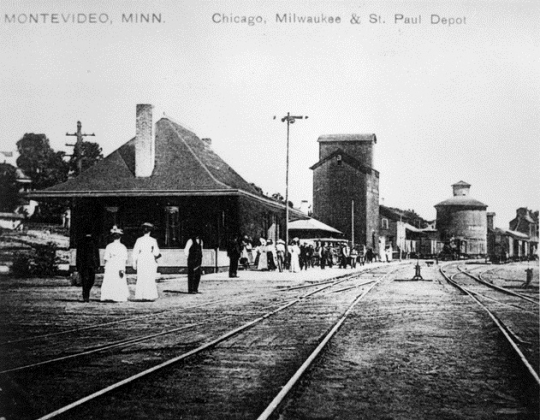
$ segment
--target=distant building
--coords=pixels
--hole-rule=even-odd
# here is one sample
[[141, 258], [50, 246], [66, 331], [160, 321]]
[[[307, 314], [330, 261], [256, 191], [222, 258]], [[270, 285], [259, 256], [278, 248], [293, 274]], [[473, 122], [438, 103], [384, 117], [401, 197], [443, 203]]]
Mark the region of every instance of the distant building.
[[432, 256], [438, 252], [437, 243], [437, 232], [426, 220], [411, 210], [403, 210], [396, 208], [379, 205], [379, 212], [380, 224], [379, 228], [380, 246], [386, 248], [391, 247], [394, 253], [393, 258], [405, 258], [408, 256]]
[[483, 255], [487, 253], [487, 217], [486, 210], [488, 206], [473, 198], [469, 194], [471, 184], [461, 181], [452, 185], [453, 191], [452, 197], [435, 205], [437, 213], [436, 224], [440, 237], [440, 241], [452, 243], [460, 254], [475, 255]]
[[379, 233], [379, 172], [373, 168], [373, 149], [377, 139], [375, 134], [334, 134], [320, 136], [318, 140], [319, 146], [319, 161], [311, 167], [313, 171], [313, 217], [343, 232], [345, 238], [354, 241], [355, 245], [365, 245], [378, 251]]
[[529, 242], [527, 253], [529, 255], [538, 255], [539, 229], [539, 211], [532, 211], [525, 207], [521, 207], [516, 210], [516, 216], [513, 220], [509, 222], [509, 226], [510, 230], [522, 233], [528, 236]]
[[492, 212], [487, 212], [488, 237], [487, 237], [488, 253], [492, 261], [497, 263], [512, 260], [522, 260], [534, 255], [534, 247], [532, 247], [530, 238], [527, 234], [511, 229], [495, 227], [494, 222], [496, 214]]
[[[60, 198], [72, 200], [70, 243], [73, 266], [76, 246], [86, 232], [92, 232], [97, 239], [102, 253], [109, 240], [109, 231], [114, 224], [124, 230], [122, 241], [130, 250], [141, 233], [141, 224], [148, 221], [156, 227], [152, 235], [157, 239], [162, 255], [158, 265], [161, 272], [177, 272], [188, 265], [182, 250], [191, 234], [200, 234], [204, 240], [203, 267], [204, 271], [217, 271], [229, 265], [226, 249], [228, 242], [238, 234], [247, 235], [256, 241], [261, 237], [277, 240], [284, 237], [285, 204], [265, 196], [236, 172], [211, 149], [211, 139], [201, 139], [194, 133], [167, 117], [162, 118], [154, 124], [151, 105], [143, 104], [136, 108], [136, 136], [105, 158], [83, 172], [77, 177], [44, 190], [28, 193], [34, 199]], [[292, 220], [307, 218], [305, 214], [291, 208], [289, 214]]]

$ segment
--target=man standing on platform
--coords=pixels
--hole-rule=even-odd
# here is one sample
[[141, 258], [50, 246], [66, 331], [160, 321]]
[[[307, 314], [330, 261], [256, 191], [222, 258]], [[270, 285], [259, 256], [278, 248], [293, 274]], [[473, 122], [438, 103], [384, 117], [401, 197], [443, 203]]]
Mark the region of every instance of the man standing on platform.
[[76, 266], [80, 276], [82, 284], [83, 301], [89, 303], [90, 291], [94, 284], [96, 271], [100, 266], [99, 250], [94, 241], [91, 234], [87, 233], [80, 241], [77, 247], [76, 256]]
[[339, 263], [340, 268], [347, 268], [348, 262], [349, 262], [350, 250], [347, 243], [343, 243], [341, 246], [340, 251], [340, 265]]
[[279, 272], [283, 272], [283, 271], [285, 267], [286, 251], [285, 244], [284, 240], [280, 239], [278, 239], [276, 244], [277, 262]]
[[237, 278], [238, 264], [242, 249], [240, 241], [240, 235], [230, 240], [229, 244], [227, 248], [227, 254], [230, 260], [229, 271], [229, 278]]
[[199, 235], [195, 235], [187, 241], [184, 251], [187, 258], [188, 268], [188, 293], [193, 294], [198, 293], [198, 287], [200, 282], [202, 267], [202, 256], [203, 242]]

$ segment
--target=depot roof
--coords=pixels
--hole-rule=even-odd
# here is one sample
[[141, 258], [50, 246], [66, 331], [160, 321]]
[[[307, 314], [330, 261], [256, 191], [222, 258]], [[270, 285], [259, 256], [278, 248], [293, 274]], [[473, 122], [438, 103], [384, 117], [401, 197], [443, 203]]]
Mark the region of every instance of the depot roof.
[[[219, 156], [213, 151], [208, 141], [202, 140], [194, 133], [168, 117], [163, 117], [155, 125], [155, 168], [149, 177], [135, 177], [135, 137], [128, 141], [105, 158], [83, 172], [75, 178], [43, 190], [30, 192], [27, 196], [34, 199], [57, 197], [87, 197], [130, 196], [134, 197], [149, 196], [189, 196], [246, 195], [273, 207], [285, 208], [285, 204], [265, 196], [256, 188], [245, 180]], [[303, 218], [307, 217], [297, 210], [291, 209], [292, 215]]]

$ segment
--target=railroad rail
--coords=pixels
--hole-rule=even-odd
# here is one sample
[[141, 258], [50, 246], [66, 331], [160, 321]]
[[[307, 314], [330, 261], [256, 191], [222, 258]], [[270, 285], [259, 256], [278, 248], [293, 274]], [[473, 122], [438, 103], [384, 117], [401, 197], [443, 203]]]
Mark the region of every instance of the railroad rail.
[[[142, 342], [151, 340], [157, 337], [175, 333], [200, 326], [208, 325], [211, 323], [223, 321], [226, 317], [219, 317], [208, 321], [189, 324], [159, 332], [147, 334], [133, 338], [108, 342], [70, 354], [6, 369], [0, 371], [0, 375], [67, 361], [75, 358], [84, 357], [97, 353], [115, 349], [120, 350]], [[129, 322], [136, 322], [167, 314], [177, 317], [189, 309], [198, 309], [225, 302], [229, 303], [236, 298], [245, 298], [245, 295], [239, 296], [233, 296], [226, 299], [216, 299], [200, 304], [192, 305], [181, 310], [175, 309], [154, 312], [120, 320], [96, 324], [89, 326], [54, 333], [35, 336], [19, 340], [13, 340], [0, 344], [2, 346], [52, 337], [56, 336], [67, 335], [70, 340], [69, 347], [72, 347], [74, 343], [69, 336], [70, 334], [87, 330], [93, 330], [119, 324], [125, 324]], [[357, 276], [359, 274], [347, 274], [334, 277], [329, 280], [313, 282], [312, 284], [279, 289], [272, 291], [275, 293], [280, 293], [315, 287], [326, 286], [308, 293], [301, 298], [304, 298], [346, 281]], [[252, 293], [251, 296], [255, 297], [257, 296], [268, 295], [268, 291], [263, 293]], [[368, 269], [361, 272], [364, 275], [376, 269]], [[336, 290], [336, 292], [349, 289], [348, 288]], [[372, 279], [366, 283], [372, 282]]]
[[[538, 366], [538, 313], [516, 304], [516, 300], [529, 302], [538, 308], [538, 302], [526, 296], [492, 284], [472, 274], [458, 265], [457, 272], [450, 274], [440, 267], [440, 272], [449, 283], [467, 295], [483, 309], [493, 321], [508, 343], [536, 385], [540, 387], [540, 378], [537, 369], [532, 366]], [[459, 276], [466, 276], [486, 288], [482, 294], [468, 286], [464, 285], [464, 281], [455, 280]], [[494, 297], [489, 295], [489, 290], [497, 292], [500, 296]], [[519, 333], [515, 331], [519, 326], [524, 326]], [[453, 267], [450, 263], [443, 268]], [[529, 318], [524, 318], [525, 312]], [[521, 322], [514, 322], [517, 318]]]
[[459, 270], [466, 275], [482, 284], [487, 286], [500, 292], [515, 296], [530, 302], [538, 306], [540, 303], [538, 300], [534, 300], [529, 297], [524, 295], [502, 287], [497, 286], [482, 279], [482, 274], [475, 276], [461, 267], [458, 267]]
[[[114, 383], [87, 396], [62, 407], [43, 416], [39, 419], [47, 419], [56, 417], [86, 403], [142, 378], [176, 364], [186, 359], [213, 348], [219, 344], [245, 331], [275, 315], [288, 309], [301, 302], [305, 302], [315, 295], [326, 293], [339, 293], [349, 291], [371, 284], [369, 288], [356, 296], [352, 304], [336, 322], [324, 341], [326, 344], [335, 333], [346, 317], [349, 310], [379, 282], [382, 278], [358, 281], [362, 276], [381, 269], [380, 267], [334, 278], [332, 282], [324, 281], [304, 286], [302, 288], [314, 287], [316, 289], [298, 296], [278, 298], [270, 311], [267, 306], [265, 313], [237, 327], [227, 331], [201, 345], [149, 368]], [[169, 330], [104, 345], [91, 349], [87, 349], [79, 354], [69, 355], [64, 360], [60, 358], [41, 362], [8, 370], [0, 373], [6, 373], [26, 369], [31, 370], [47, 364], [59, 363], [71, 358], [81, 357], [107, 350], [122, 349], [137, 345], [144, 341], [151, 340], [169, 334], [178, 333], [189, 328], [207, 328], [210, 323], [215, 324], [219, 321], [234, 320], [235, 316], [226, 316], [212, 319], [208, 322], [204, 322], [187, 325]], [[276, 292], [288, 294], [297, 290], [302, 290], [295, 287], [276, 289]], [[336, 286], [351, 281], [355, 284], [335, 290]], [[318, 346], [317, 355], [323, 347]], [[98, 329], [98, 324], [93, 327]], [[312, 358], [316, 357], [316, 353]]]

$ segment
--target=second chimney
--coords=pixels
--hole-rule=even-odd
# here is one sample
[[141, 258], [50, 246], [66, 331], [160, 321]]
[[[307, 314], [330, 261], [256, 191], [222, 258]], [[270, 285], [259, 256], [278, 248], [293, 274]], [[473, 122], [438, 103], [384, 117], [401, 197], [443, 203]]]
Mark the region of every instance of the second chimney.
[[136, 109], [136, 129], [135, 152], [135, 177], [151, 177], [155, 164], [155, 141], [153, 133], [153, 119], [152, 112], [153, 106], [150, 104], [137, 104]]

